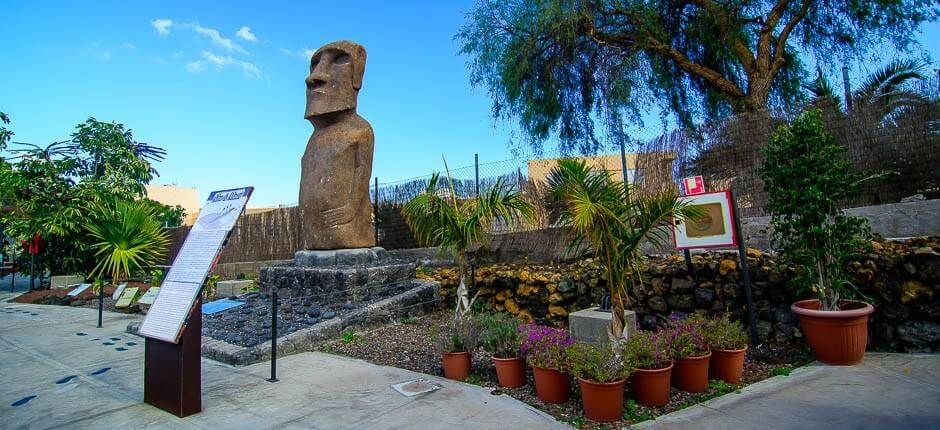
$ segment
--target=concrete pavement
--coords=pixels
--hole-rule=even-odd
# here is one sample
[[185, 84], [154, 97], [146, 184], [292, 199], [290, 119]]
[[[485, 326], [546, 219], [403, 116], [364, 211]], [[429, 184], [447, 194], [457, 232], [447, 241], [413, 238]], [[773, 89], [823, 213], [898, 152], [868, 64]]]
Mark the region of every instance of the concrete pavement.
[[[282, 428], [296, 429], [519, 428], [544, 429], [568, 427], [530, 406], [504, 395], [495, 396], [479, 387], [403, 370], [321, 353], [306, 353], [288, 356], [278, 361], [280, 383], [268, 383], [269, 362], [238, 368], [203, 359], [203, 412], [182, 420], [143, 403], [143, 339], [123, 332], [126, 325], [140, 316], [106, 313], [103, 329], [95, 328], [97, 314], [94, 309], [0, 303], [0, 428], [141, 428], [186, 429], [208, 428], [245, 429]], [[425, 377], [442, 386], [438, 391], [407, 398], [392, 390], [392, 384]]]
[[731, 394], [642, 423], [634, 428], [651, 429], [783, 429], [804, 430], [817, 428], [836, 429], [868, 429], [891, 430], [935, 429], [940, 427], [940, 354], [902, 354], [868, 353], [862, 365], [849, 367], [831, 366], [816, 363], [793, 371], [789, 376], [778, 376], [747, 387], [737, 394]]

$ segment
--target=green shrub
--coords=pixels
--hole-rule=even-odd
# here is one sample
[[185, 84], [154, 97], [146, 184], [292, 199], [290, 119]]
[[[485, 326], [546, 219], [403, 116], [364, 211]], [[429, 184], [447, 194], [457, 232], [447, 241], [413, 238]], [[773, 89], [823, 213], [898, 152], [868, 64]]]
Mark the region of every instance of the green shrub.
[[768, 197], [767, 207], [772, 215], [773, 238], [783, 257], [799, 269], [795, 281], [799, 287], [813, 291], [818, 296], [822, 310], [839, 310], [840, 300], [852, 297], [853, 291], [847, 288], [846, 266], [850, 258], [859, 250], [866, 247], [869, 230], [865, 219], [845, 215], [839, 208], [840, 203], [857, 196], [860, 190], [861, 176], [854, 172], [851, 164], [844, 156], [846, 149], [835, 142], [834, 138], [824, 130], [820, 110], [812, 110], [803, 113], [788, 126], [780, 127], [771, 137], [769, 143], [764, 149], [766, 159], [760, 171]]
[[478, 346], [479, 333], [475, 321], [465, 316], [458, 316], [453, 321], [439, 336], [438, 343], [441, 350], [446, 353], [461, 352], [473, 352]]
[[727, 314], [721, 316], [709, 319], [704, 324], [704, 335], [709, 346], [714, 349], [735, 350], [746, 347], [748, 343], [748, 338], [743, 326], [739, 323], [731, 320]]
[[623, 356], [625, 367], [629, 369], [658, 369], [668, 367], [672, 359], [672, 348], [670, 344], [670, 333], [667, 331], [646, 331], [640, 330], [630, 336], [624, 347]]
[[705, 329], [705, 322], [703, 318], [693, 316], [679, 320], [672, 320], [670, 328], [666, 329], [665, 335], [669, 337], [669, 342], [671, 351], [674, 358], [684, 358], [706, 355], [710, 350], [704, 333]]
[[618, 381], [629, 376], [629, 370], [625, 369], [622, 357], [609, 342], [599, 346], [586, 343], [575, 343], [567, 348], [568, 359], [572, 374], [586, 380], [602, 383]]
[[152, 208], [145, 204], [136, 201], [107, 200], [92, 206], [93, 211], [85, 227], [92, 241], [90, 248], [94, 250], [94, 256], [97, 262], [90, 275], [94, 277], [110, 276], [111, 282], [116, 282], [145, 267], [155, 265], [164, 258], [169, 242], [169, 236], [156, 218]]
[[519, 336], [518, 321], [511, 315], [503, 313], [482, 313], [477, 318], [477, 323], [481, 330], [480, 339], [480, 346], [485, 350], [497, 358], [514, 358], [519, 356], [520, 342]]

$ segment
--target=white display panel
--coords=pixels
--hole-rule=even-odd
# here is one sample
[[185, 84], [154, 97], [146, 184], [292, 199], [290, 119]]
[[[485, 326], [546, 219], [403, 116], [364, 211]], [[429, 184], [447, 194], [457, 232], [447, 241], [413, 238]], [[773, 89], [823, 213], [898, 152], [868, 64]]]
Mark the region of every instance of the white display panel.
[[211, 192], [196, 221], [174, 261], [154, 302], [141, 325], [139, 333], [143, 336], [173, 343], [177, 343], [194, 303], [200, 293], [203, 282], [211, 269], [228, 234], [242, 212], [252, 192], [252, 187]]

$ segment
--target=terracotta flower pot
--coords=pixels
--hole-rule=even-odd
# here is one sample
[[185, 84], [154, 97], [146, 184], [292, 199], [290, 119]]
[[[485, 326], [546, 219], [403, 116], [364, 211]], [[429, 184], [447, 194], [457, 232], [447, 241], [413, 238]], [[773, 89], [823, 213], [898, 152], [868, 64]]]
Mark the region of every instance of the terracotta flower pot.
[[692, 393], [704, 392], [708, 387], [709, 361], [712, 354], [710, 353], [701, 356], [678, 358], [675, 362], [675, 367], [672, 373], [672, 385], [681, 390]]
[[546, 403], [564, 403], [570, 398], [570, 375], [558, 371], [553, 369], [532, 366], [532, 368], [537, 397], [542, 401]]
[[520, 357], [503, 359], [495, 357], [492, 358], [496, 371], [499, 384], [504, 387], [511, 388], [522, 386], [526, 384], [524, 360]]
[[471, 355], [467, 352], [457, 352], [447, 353], [445, 352], [442, 359], [443, 363], [444, 376], [449, 379], [461, 381], [465, 380], [469, 376], [471, 365]]
[[670, 396], [670, 383], [673, 364], [671, 364], [667, 367], [658, 369], [634, 369], [631, 375], [631, 391], [634, 399], [640, 403], [649, 406], [662, 406], [668, 403]]
[[870, 304], [854, 301], [846, 301], [842, 306], [843, 310], [835, 311], [821, 311], [818, 299], [798, 301], [791, 305], [791, 311], [799, 317], [800, 326], [815, 357], [825, 363], [835, 365], [853, 365], [861, 363], [867, 345], [868, 335], [868, 323], [869, 315], [875, 310]]
[[588, 419], [598, 422], [609, 422], [621, 419], [623, 411], [625, 380], [622, 379], [618, 381], [607, 383], [599, 383], [578, 378], [580, 386], [584, 412]]
[[709, 377], [712, 379], [719, 379], [729, 383], [737, 383], [741, 381], [742, 377], [747, 346], [743, 348], [735, 350], [715, 349], [711, 349], [712, 355], [709, 364]]

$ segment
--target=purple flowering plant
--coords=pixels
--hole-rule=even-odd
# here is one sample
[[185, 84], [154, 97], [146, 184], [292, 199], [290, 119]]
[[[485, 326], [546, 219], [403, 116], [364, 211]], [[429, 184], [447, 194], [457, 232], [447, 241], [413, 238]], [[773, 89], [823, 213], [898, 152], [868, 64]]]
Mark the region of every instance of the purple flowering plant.
[[672, 360], [671, 333], [665, 330], [655, 331], [648, 331], [640, 330], [630, 335], [630, 336], [624, 347], [623, 357], [626, 369], [660, 369], [668, 367]]
[[674, 358], [683, 358], [700, 356], [708, 354], [710, 350], [707, 338], [705, 334], [705, 319], [700, 317], [693, 316], [682, 319], [672, 319], [670, 328], [666, 330], [669, 337], [668, 341], [671, 346]]
[[566, 350], [573, 342], [566, 330], [530, 323], [519, 327], [520, 335], [520, 351], [526, 358], [527, 362], [533, 366], [566, 372], [568, 368]]

